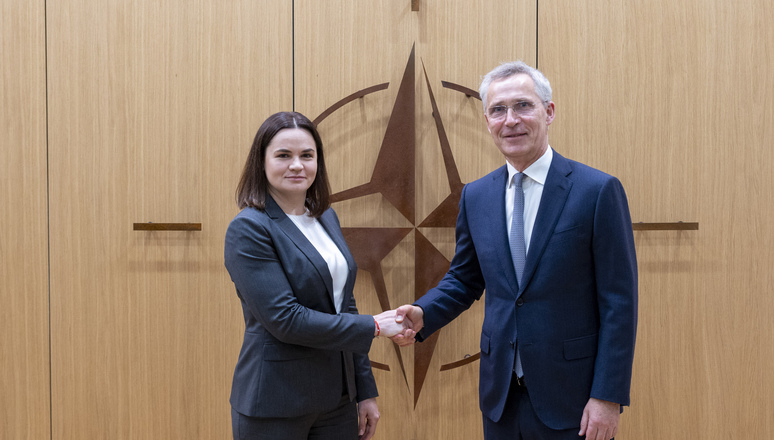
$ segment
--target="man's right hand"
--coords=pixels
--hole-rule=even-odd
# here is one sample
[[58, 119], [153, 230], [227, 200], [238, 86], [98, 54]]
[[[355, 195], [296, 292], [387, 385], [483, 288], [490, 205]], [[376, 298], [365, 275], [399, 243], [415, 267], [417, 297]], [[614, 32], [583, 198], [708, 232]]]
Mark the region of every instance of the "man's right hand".
[[[417, 333], [423, 328], [423, 321], [424, 311], [419, 307], [408, 304], [396, 308], [396, 314], [395, 318], [396, 322], [401, 323], [405, 322], [406, 327]], [[402, 334], [398, 334], [390, 338], [393, 342], [400, 346], [407, 346], [412, 345], [415, 341], [414, 337], [409, 338]]]

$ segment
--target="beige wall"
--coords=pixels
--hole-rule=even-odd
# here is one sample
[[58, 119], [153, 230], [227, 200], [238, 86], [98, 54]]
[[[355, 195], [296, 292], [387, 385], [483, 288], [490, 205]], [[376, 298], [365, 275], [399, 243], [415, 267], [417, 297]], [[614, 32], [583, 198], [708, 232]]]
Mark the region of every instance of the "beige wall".
[[[699, 222], [699, 231], [635, 231], [640, 274], [640, 320], [631, 407], [623, 414], [620, 439], [774, 437], [774, 374], [768, 366], [774, 358], [774, 301], [771, 297], [774, 227], [770, 226], [774, 128], [774, 87], [771, 81], [774, 9], [768, 0], [682, 0], [575, 2], [421, 0], [415, 12], [409, 0], [183, 1], [0, 0], [1, 146], [0, 220], [0, 344], [0, 438], [58, 439], [145, 438], [230, 438], [228, 394], [243, 324], [238, 304], [222, 262], [223, 234], [235, 212], [232, 190], [259, 122], [273, 112], [294, 108], [314, 118], [345, 96], [385, 82], [389, 87], [348, 104], [320, 123], [335, 193], [369, 181], [412, 49], [415, 57], [416, 218], [424, 218], [448, 196], [449, 188], [429, 96], [431, 88], [461, 180], [471, 181], [503, 163], [485, 132], [479, 101], [441, 85], [443, 80], [476, 90], [481, 75], [501, 61], [520, 58], [541, 68], [552, 82], [557, 111], [549, 141], [558, 152], [619, 176], [627, 190], [634, 222]], [[372, 359], [390, 370], [376, 369], [382, 418], [376, 438], [482, 439], [477, 401], [478, 362], [442, 371], [442, 366], [476, 354], [483, 308], [477, 305], [441, 332], [419, 391], [417, 362], [428, 350], [395, 349], [385, 340], [374, 343]], [[421, 233], [448, 259], [454, 251], [451, 228], [417, 228], [379, 194], [334, 204], [345, 227], [404, 228], [410, 231], [379, 265], [392, 307], [414, 299], [414, 250]], [[360, 270], [355, 293], [362, 313], [379, 312], [374, 273]], [[134, 222], [201, 222], [201, 232], [133, 232]]]
[[23, 0], [3, 0], [0, 4], [0, 439], [47, 438], [50, 432], [49, 415], [49, 386], [48, 219], [46, 181], [47, 171], [46, 116], [45, 25], [43, 3]]

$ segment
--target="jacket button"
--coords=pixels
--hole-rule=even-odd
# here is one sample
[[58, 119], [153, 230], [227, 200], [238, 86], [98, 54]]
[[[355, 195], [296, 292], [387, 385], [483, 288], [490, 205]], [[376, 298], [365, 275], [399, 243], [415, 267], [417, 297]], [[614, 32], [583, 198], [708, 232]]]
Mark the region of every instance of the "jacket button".
[[524, 304], [524, 302], [522, 298], [519, 298], [518, 300], [517, 298], [516, 305], [520, 307]]

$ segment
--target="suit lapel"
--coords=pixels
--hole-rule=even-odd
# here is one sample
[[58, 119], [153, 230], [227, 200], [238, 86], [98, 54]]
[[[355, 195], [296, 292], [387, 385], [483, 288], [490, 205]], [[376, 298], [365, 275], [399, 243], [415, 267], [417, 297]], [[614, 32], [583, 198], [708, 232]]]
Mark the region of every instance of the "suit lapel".
[[316, 270], [325, 285], [332, 305], [333, 305], [333, 292], [332, 277], [325, 261], [306, 237], [282, 210], [276, 202], [267, 194], [265, 211], [269, 217], [275, 220], [276, 224], [297, 247], [309, 260]]
[[523, 281], [519, 290], [519, 297], [532, 278], [550, 238], [552, 236], [560, 215], [563, 210], [572, 186], [572, 182], [568, 177], [572, 170], [567, 160], [554, 151], [553, 157], [546, 180], [531, 237], [525, 267]]
[[[357, 266], [353, 256], [350, 251], [342, 234], [341, 229], [336, 219], [333, 211], [329, 209], [320, 217], [319, 221], [330, 237], [343, 255], [347, 262], [347, 266], [349, 270], [343, 293], [344, 297], [342, 303], [342, 311], [345, 311], [349, 305], [349, 301], [351, 297], [350, 292], [353, 292]], [[330, 291], [332, 295], [332, 287]]]

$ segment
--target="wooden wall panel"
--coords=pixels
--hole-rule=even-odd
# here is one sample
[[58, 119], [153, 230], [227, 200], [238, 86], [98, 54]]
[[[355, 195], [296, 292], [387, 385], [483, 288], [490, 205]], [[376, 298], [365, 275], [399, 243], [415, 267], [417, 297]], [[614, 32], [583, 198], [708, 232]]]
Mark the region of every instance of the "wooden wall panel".
[[50, 428], [49, 394], [48, 291], [48, 239], [47, 228], [46, 163], [45, 28], [44, 3], [22, 0], [0, 1], [0, 128], [0, 232], [0, 351], [0, 439], [34, 439], [49, 438]]
[[[292, 2], [188, 0], [158, 1], [108, 1], [72, 0], [48, 3], [48, 27], [50, 131], [52, 398], [53, 439], [151, 438], [230, 438], [229, 390], [244, 327], [240, 306], [223, 264], [223, 240], [228, 223], [237, 212], [233, 193], [255, 132], [266, 115], [292, 106]], [[134, 222], [201, 222], [202, 232], [133, 232]]]
[[[534, 63], [536, 54], [536, 1], [420, 1], [418, 11], [411, 11], [411, 1], [295, 1], [295, 73], [296, 109], [313, 119], [345, 97], [372, 86], [389, 83], [388, 87], [347, 104], [326, 117], [320, 124], [334, 194], [367, 183], [375, 173], [381, 147], [394, 141], [388, 125], [392, 117], [403, 117], [408, 110], [415, 113], [403, 128], [414, 131], [416, 146], [414, 161], [398, 159], [387, 181], [399, 187], [407, 182], [398, 175], [401, 168], [415, 166], [414, 220], [409, 219], [379, 193], [334, 203], [344, 228], [405, 228], [411, 231], [380, 261], [380, 275], [360, 267], [355, 293], [361, 313], [379, 313], [386, 303], [379, 301], [375, 282], [383, 275], [388, 304], [393, 307], [415, 300], [415, 267], [420, 266], [415, 253], [423, 237], [448, 260], [454, 252], [454, 227], [418, 227], [450, 195], [450, 185], [441, 151], [443, 141], [432, 115], [431, 91], [455, 166], [462, 182], [472, 181], [505, 163], [486, 131], [481, 101], [442, 85], [444, 81], [477, 90], [482, 75], [503, 61], [521, 58]], [[404, 348], [397, 353], [389, 341], [377, 340], [371, 351], [371, 360], [389, 367], [389, 371], [379, 368], [374, 369], [380, 391], [379, 403], [382, 416], [376, 438], [432, 438], [471, 439], [482, 438], [481, 417], [478, 407], [478, 361], [457, 368], [441, 371], [442, 366], [477, 354], [483, 313], [483, 301], [442, 331], [433, 351]], [[402, 100], [398, 93], [414, 49], [414, 66], [408, 70], [413, 92], [408, 108], [392, 113]], [[426, 375], [418, 360], [429, 355], [430, 359]], [[363, 251], [370, 253], [378, 240], [372, 236]]]
[[[766, 367], [774, 358], [771, 290], [774, 230], [770, 224], [774, 128], [774, 89], [771, 82], [774, 9], [765, 0], [721, 0], [572, 2], [423, 0], [413, 12], [410, 0], [257, 2], [72, 0], [41, 2], [3, 1], [0, 5], [2, 75], [0, 157], [2, 166], [0, 230], [0, 305], [11, 312], [0, 323], [0, 438], [177, 438], [230, 438], [228, 391], [242, 333], [241, 313], [222, 263], [223, 234], [236, 209], [232, 201], [238, 175], [258, 124], [272, 112], [294, 108], [314, 118], [348, 94], [385, 82], [390, 86], [339, 108], [320, 124], [335, 193], [360, 185], [371, 179], [413, 47], [415, 220], [410, 222], [380, 194], [335, 203], [344, 227], [405, 228], [410, 231], [382, 260], [377, 274], [361, 269], [356, 292], [362, 313], [381, 311], [374, 284], [382, 274], [392, 307], [413, 300], [417, 248], [423, 236], [447, 260], [454, 253], [451, 228], [416, 226], [447, 198], [451, 188], [440, 150], [448, 144], [461, 182], [471, 181], [503, 163], [486, 132], [479, 101], [442, 85], [442, 80], [476, 90], [481, 75], [501, 61], [519, 58], [540, 66], [553, 84], [558, 116], [551, 128], [551, 144], [558, 152], [619, 176], [628, 190], [634, 221], [698, 221], [699, 232], [636, 232], [641, 282], [640, 321], [632, 405], [623, 415], [620, 439], [773, 437], [774, 375]], [[481, 439], [477, 362], [442, 371], [442, 366], [476, 353], [483, 308], [478, 305], [442, 331], [422, 381], [416, 360], [428, 353], [377, 342], [371, 358], [391, 370], [376, 369], [382, 417], [377, 437]], [[202, 222], [202, 232], [133, 232], [132, 222]], [[448, 143], [444, 144], [432, 115], [431, 90]], [[48, 233], [50, 237], [50, 355]]]
[[557, 117], [551, 128], [550, 142], [558, 151], [619, 176], [627, 189], [634, 221], [657, 222], [698, 221], [700, 231], [635, 233], [640, 271], [640, 317], [631, 408], [624, 413], [620, 439], [684, 438], [720, 439], [735, 438], [771, 438], [774, 434], [774, 373], [769, 366], [774, 359], [774, 310], [771, 243], [774, 229], [768, 219], [774, 213], [771, 201], [774, 129], [774, 88], [771, 81], [774, 8], [766, 0], [609, 1], [541, 2], [539, 29], [539, 65], [554, 85]]

